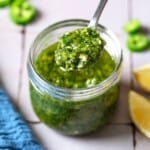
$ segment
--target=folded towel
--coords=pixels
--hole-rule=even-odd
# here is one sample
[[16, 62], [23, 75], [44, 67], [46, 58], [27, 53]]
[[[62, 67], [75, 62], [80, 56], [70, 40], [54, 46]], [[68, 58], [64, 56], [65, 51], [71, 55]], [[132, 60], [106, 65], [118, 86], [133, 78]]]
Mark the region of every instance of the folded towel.
[[20, 114], [18, 113], [10, 102], [8, 97], [7, 97], [5, 92], [1, 89], [0, 90], [0, 150], [43, 150], [42, 146], [39, 144], [37, 142], [33, 137], [31, 131], [24, 120], [22, 118]]

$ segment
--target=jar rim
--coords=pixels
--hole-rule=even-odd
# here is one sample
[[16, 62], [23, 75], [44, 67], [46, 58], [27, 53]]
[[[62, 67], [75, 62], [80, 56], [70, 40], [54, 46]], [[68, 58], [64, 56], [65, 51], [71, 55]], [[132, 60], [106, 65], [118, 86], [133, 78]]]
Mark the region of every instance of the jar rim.
[[117, 46], [120, 51], [120, 57], [118, 63], [112, 73], [104, 80], [98, 84], [97, 84], [94, 86], [83, 88], [72, 89], [60, 87], [49, 83], [38, 74], [35, 68], [34, 64], [32, 60], [32, 53], [35, 48], [33, 47], [38, 44], [38, 40], [44, 35], [48, 32], [50, 32], [59, 28], [64, 25], [66, 26], [77, 25], [83, 25], [83, 22], [86, 26], [89, 22], [89, 20], [79, 19], [68, 19], [66, 20], [60, 21], [53, 24], [44, 29], [42, 32], [40, 32], [32, 44], [29, 52], [28, 59], [27, 67], [28, 67], [29, 80], [30, 80], [32, 84], [34, 82], [40, 91], [42, 91], [46, 92], [51, 95], [52, 95], [57, 98], [62, 99], [67, 98], [65, 97], [70, 98], [73, 100], [83, 100], [83, 96], [86, 99], [89, 95], [91, 98], [91, 95], [96, 96], [96, 95], [105, 93], [109, 88], [111, 86], [118, 82], [118, 76], [119, 78], [121, 73], [121, 69], [123, 58], [123, 50], [122, 50], [118, 41], [114, 34], [112, 32], [102, 25], [98, 24], [98, 26], [99, 28], [104, 30], [113, 40]]

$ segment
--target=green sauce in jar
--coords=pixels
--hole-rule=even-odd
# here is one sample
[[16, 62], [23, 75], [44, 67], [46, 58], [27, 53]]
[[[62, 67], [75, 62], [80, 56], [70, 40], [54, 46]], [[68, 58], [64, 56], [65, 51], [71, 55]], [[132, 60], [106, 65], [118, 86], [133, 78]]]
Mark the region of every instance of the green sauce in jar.
[[[87, 63], [83, 63], [83, 67], [76, 67], [82, 62], [77, 61], [77, 59], [68, 65], [69, 67], [73, 65], [70, 69], [65, 69], [68, 67], [61, 68], [63, 63], [56, 63], [57, 56], [63, 53], [59, 53], [60, 47], [61, 47], [59, 41], [56, 42], [41, 51], [40, 49], [40, 54], [36, 57], [35, 53], [31, 53], [33, 61], [32, 62], [33, 67], [29, 68], [30, 84], [30, 92], [32, 103], [33, 108], [40, 120], [50, 127], [56, 130], [69, 135], [79, 135], [88, 133], [97, 129], [101, 127], [108, 122], [114, 111], [116, 106], [118, 96], [119, 88], [118, 80], [119, 78], [119, 73], [109, 84], [106, 82], [116, 69], [116, 62], [109, 53], [104, 47], [105, 43], [101, 38], [96, 35], [97, 41], [101, 41], [99, 46], [101, 47], [100, 51], [93, 50], [93, 55], [90, 55], [88, 48], [84, 52], [81, 50], [83, 55], [81, 56], [88, 54]], [[68, 51], [63, 55], [69, 57]], [[94, 53], [98, 53], [98, 57], [91, 57], [96, 55]], [[107, 88], [102, 87], [104, 84], [107, 84]], [[78, 58], [76, 54], [69, 53]]]
[[[118, 92], [118, 86], [113, 87], [105, 94], [92, 99], [89, 99], [85, 101], [71, 101], [68, 99], [65, 101], [58, 100], [45, 94], [41, 94], [36, 91], [32, 85], [30, 88], [31, 92], [32, 102], [35, 112], [38, 114], [39, 118], [49, 126], [68, 134], [79, 134], [88, 132], [90, 127], [91, 132], [92, 131], [105, 124], [114, 110], [116, 103]], [[48, 82], [56, 86], [67, 88], [81, 88], [90, 87], [95, 85], [101, 82], [107, 78], [113, 72], [115, 65], [114, 61], [106, 50], [103, 51], [100, 58], [93, 64], [87, 68], [84, 68], [77, 70], [65, 72], [55, 63], [54, 58], [54, 53], [57, 47], [57, 44], [55, 44], [42, 51], [35, 64], [36, 70], [41, 77]]]

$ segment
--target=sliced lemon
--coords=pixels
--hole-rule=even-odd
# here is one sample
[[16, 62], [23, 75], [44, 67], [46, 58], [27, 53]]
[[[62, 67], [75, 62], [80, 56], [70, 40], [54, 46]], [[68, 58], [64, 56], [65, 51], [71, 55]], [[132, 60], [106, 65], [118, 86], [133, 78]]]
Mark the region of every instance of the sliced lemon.
[[141, 87], [143, 89], [148, 92], [150, 92], [150, 64], [145, 66], [144, 66], [135, 70], [134, 72], [134, 76], [137, 81]]
[[131, 116], [132, 119], [134, 123], [137, 127], [143, 134], [149, 138], [150, 138], [150, 100], [149, 100], [145, 98], [139, 94], [133, 91], [130, 91], [129, 96], [129, 108]]

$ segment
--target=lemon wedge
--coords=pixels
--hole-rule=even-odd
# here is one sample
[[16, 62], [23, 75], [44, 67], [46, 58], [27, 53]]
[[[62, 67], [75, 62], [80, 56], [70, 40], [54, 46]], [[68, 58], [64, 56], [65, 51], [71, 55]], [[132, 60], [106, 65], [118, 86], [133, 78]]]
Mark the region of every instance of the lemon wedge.
[[137, 127], [143, 134], [149, 138], [150, 138], [150, 100], [149, 100], [137, 93], [133, 91], [130, 91], [129, 94], [129, 108], [131, 116], [132, 119], [134, 123]]
[[142, 67], [135, 70], [134, 72], [134, 76], [137, 82], [138, 82], [142, 89], [143, 89], [148, 92], [150, 92], [150, 64], [148, 65], [146, 65]]

